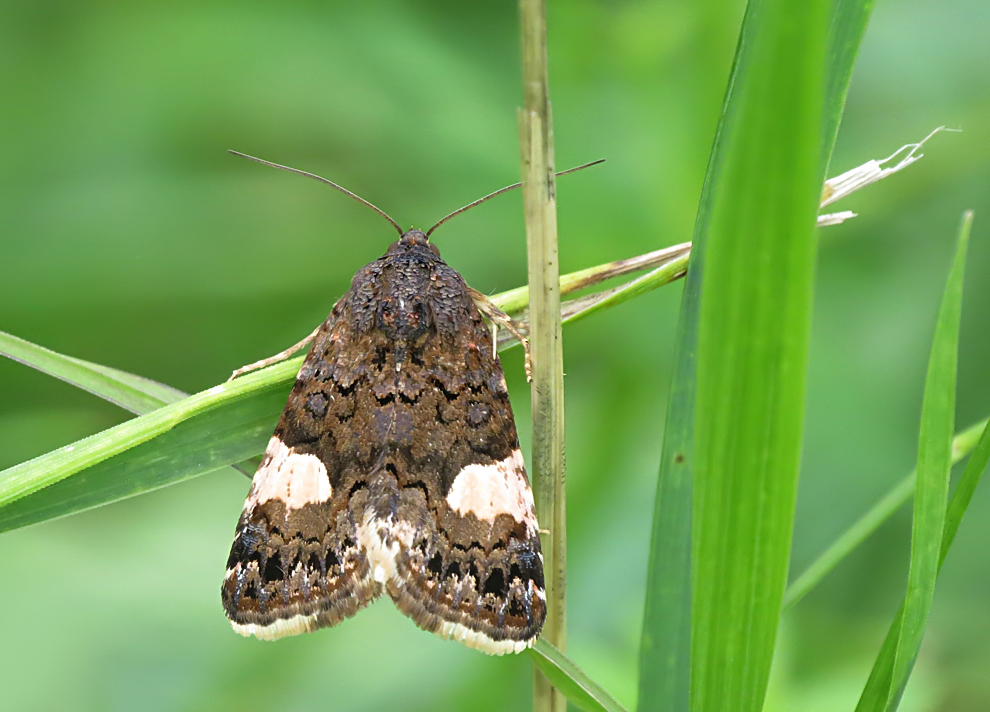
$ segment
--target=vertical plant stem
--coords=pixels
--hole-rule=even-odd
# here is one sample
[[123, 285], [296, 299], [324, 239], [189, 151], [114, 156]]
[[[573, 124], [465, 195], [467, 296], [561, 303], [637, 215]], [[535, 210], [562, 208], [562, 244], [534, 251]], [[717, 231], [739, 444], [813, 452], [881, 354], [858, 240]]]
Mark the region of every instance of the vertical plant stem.
[[[532, 467], [536, 484], [537, 515], [542, 527], [550, 532], [543, 539], [547, 608], [543, 637], [560, 650], [564, 651], [566, 634], [565, 577], [566, 554], [565, 535], [563, 382], [560, 304], [552, 119], [549, 105], [545, 0], [520, 0], [522, 60], [524, 99], [519, 115], [523, 189], [528, 249], [528, 266], [531, 300], [530, 311], [532, 362]], [[534, 710], [564, 712], [567, 700], [536, 670], [534, 681]]]

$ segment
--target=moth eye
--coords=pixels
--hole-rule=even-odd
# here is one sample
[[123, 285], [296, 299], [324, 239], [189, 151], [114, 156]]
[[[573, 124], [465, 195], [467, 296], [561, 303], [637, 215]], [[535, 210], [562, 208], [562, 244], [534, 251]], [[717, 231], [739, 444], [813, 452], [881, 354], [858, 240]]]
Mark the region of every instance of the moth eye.
[[388, 247], [388, 252], [391, 252], [397, 249], [400, 243], [399, 241], [395, 241]]
[[440, 252], [438, 248], [435, 244], [431, 243], [429, 243], [429, 247], [432, 253], [439, 258], [440, 256]]

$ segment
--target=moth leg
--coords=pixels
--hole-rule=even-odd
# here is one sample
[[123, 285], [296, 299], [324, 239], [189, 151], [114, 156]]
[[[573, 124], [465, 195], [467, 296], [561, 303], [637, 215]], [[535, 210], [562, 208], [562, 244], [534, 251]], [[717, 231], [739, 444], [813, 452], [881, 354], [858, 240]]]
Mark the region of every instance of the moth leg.
[[239, 376], [249, 372], [263, 368], [278, 362], [286, 360], [297, 352], [305, 348], [312, 342], [323, 325], [321, 324], [310, 334], [302, 340], [285, 350], [275, 355], [244, 366], [234, 371], [227, 381], [232, 380]]
[[493, 335], [494, 345], [497, 352], [497, 328], [502, 327], [508, 330], [522, 345], [525, 353], [524, 366], [527, 382], [532, 382], [531, 350], [528, 339], [523, 335], [516, 322], [499, 308], [484, 294], [468, 286], [468, 292], [477, 307], [484, 317], [490, 321], [493, 327]]

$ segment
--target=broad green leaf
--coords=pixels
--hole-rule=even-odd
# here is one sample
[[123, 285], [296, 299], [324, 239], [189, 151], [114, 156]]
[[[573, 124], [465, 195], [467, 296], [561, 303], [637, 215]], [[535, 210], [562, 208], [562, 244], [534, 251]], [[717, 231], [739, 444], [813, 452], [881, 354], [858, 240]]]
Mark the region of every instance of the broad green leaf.
[[566, 696], [569, 701], [586, 712], [625, 712], [625, 709], [600, 686], [588, 677], [586, 673], [555, 647], [541, 637], [528, 651], [536, 664], [552, 685]]
[[[909, 475], [899, 482], [877, 503], [850, 527], [790, 584], [785, 592], [783, 604], [785, 610], [796, 604], [857, 547], [874, 532], [910, 499], [915, 490], [916, 472], [912, 471]], [[952, 443], [952, 465], [956, 464], [972, 452], [984, 431], [988, 421], [984, 420], [957, 434]]]
[[[696, 220], [690, 270], [684, 290], [675, 351], [675, 371], [669, 395], [648, 566], [648, 581], [640, 657], [639, 709], [680, 712], [688, 709], [690, 677], [690, 630], [691, 600], [690, 566], [692, 491], [692, 464], [697, 333], [700, 290], [712, 204], [715, 193], [722, 190], [721, 172], [726, 120], [743, 67], [741, 56], [752, 26], [745, 25], [742, 32], [710, 158]], [[872, 9], [872, 0], [836, 0], [832, 3], [828, 37], [820, 168], [822, 181], [835, 141], [858, 48]]]
[[824, 87], [823, 73], [829, 3], [824, 0], [750, 0], [745, 17], [736, 77], [727, 109], [722, 163], [710, 215], [698, 326], [697, 377], [694, 430], [694, 492], [692, 538], [691, 710], [710, 712], [755, 712], [763, 707], [788, 569], [803, 425], [816, 240], [815, 225], [823, 177], [819, 159]]
[[[958, 526], [949, 527], [946, 517], [952, 449], [959, 333], [966, 254], [973, 213], [969, 212], [963, 216], [956, 253], [940, 307], [929, 362], [922, 407], [912, 533], [911, 555], [906, 596], [885, 642], [857, 708], [857, 712], [895, 710], [914, 665], [924, 635], [939, 569]], [[985, 436], [966, 470], [979, 467], [978, 478], [986, 464], [978, 460]], [[954, 507], [951, 513], [960, 519], [969, 501]], [[966, 488], [970, 497], [975, 484]]]
[[136, 414], [142, 414], [164, 405], [178, 401], [188, 395], [181, 391], [149, 379], [105, 366], [60, 354], [4, 332], [0, 332], [0, 354], [60, 379], [116, 404]]

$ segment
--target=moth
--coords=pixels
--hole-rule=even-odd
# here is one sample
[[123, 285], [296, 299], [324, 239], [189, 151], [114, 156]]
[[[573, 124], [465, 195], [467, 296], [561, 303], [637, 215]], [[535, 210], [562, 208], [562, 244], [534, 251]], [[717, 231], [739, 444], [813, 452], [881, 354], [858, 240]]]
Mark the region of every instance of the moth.
[[312, 343], [252, 484], [236, 529], [221, 591], [224, 610], [238, 634], [270, 640], [337, 624], [385, 594], [422, 629], [494, 655], [523, 651], [537, 640], [546, 615], [543, 562], [534, 500], [520, 449], [504, 376], [490, 325], [507, 327], [525, 342], [510, 320], [443, 261], [429, 234], [453, 216], [514, 186], [509, 186], [448, 215], [428, 231], [404, 230], [382, 210], [327, 179], [259, 159], [254, 160], [326, 182], [383, 215], [401, 235], [383, 256], [360, 269], [323, 324], [303, 342], [277, 356], [234, 373], [268, 364]]

